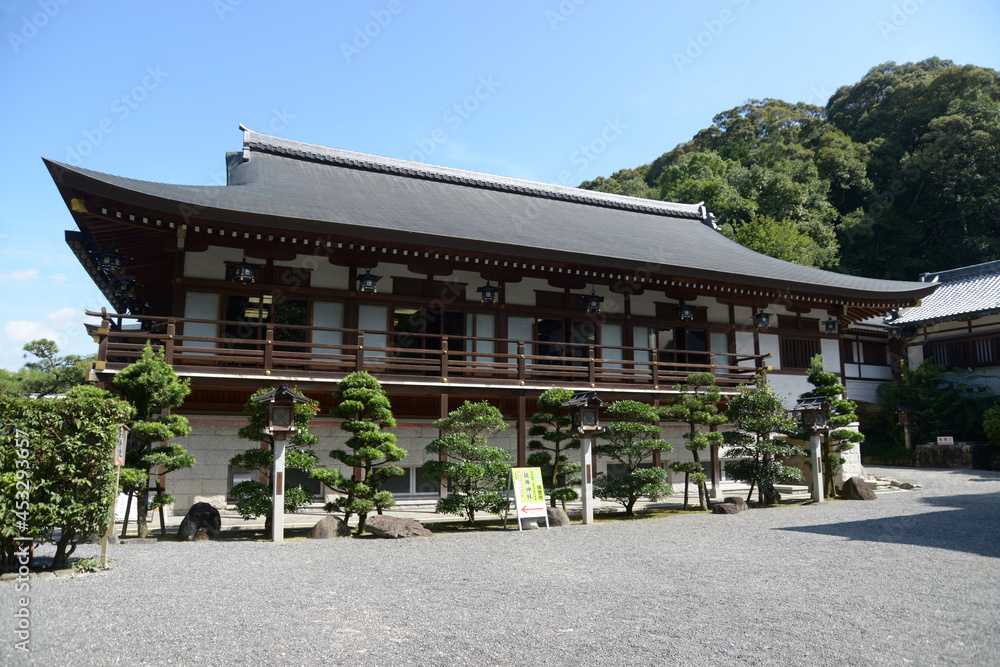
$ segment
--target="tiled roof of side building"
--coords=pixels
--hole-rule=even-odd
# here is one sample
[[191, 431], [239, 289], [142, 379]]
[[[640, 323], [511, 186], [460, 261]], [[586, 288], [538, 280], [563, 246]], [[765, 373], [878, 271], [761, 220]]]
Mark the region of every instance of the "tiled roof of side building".
[[935, 291], [923, 299], [920, 306], [906, 310], [893, 324], [904, 325], [928, 324], [973, 316], [979, 317], [1000, 312], [1000, 261], [986, 263], [939, 272], [922, 274], [921, 278], [925, 282], [939, 285]]
[[428, 244], [442, 249], [476, 250], [551, 261], [585, 262], [597, 268], [630, 269], [779, 290], [787, 289], [869, 301], [919, 299], [934, 290], [934, 284], [861, 278], [804, 266], [765, 256], [732, 242], [716, 230], [704, 206], [646, 200], [439, 167], [289, 141], [245, 130], [243, 154], [229, 155], [228, 186], [187, 186], [139, 181], [46, 161], [60, 189], [75, 188], [173, 214], [285, 230], [362, 237], [388, 242]]

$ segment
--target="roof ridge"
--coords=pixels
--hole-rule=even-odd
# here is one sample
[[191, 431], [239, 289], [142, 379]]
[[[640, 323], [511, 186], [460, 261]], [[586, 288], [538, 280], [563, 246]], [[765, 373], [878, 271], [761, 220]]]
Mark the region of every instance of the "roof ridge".
[[993, 274], [1000, 274], [1000, 260], [997, 260], [988, 262], [936, 272], [928, 272], [920, 275], [920, 282], [949, 282], [980, 277]]
[[631, 197], [506, 177], [373, 155], [290, 140], [254, 132], [241, 124], [240, 128], [244, 133], [244, 159], [248, 159], [247, 152], [252, 149], [277, 155], [302, 158], [372, 171], [397, 174], [488, 189], [519, 193], [625, 210], [711, 222], [711, 215], [703, 204], [692, 205]]

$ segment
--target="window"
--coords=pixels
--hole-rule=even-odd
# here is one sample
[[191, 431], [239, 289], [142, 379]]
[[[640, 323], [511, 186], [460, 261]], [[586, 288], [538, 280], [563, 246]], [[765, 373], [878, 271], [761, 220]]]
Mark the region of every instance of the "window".
[[[317, 480], [311, 478], [307, 472], [296, 468], [285, 468], [285, 489], [301, 486], [312, 494], [314, 501], [322, 501], [323, 497], [322, 484]], [[237, 500], [232, 494], [233, 487], [239, 483], [248, 481], [255, 482], [261, 482], [261, 474], [259, 470], [249, 470], [236, 466], [229, 466], [229, 483], [227, 489], [227, 498], [232, 501]]]
[[782, 370], [808, 370], [811, 358], [820, 353], [820, 344], [819, 339], [809, 338], [793, 338], [782, 336], [780, 340], [780, 361]]
[[930, 358], [937, 364], [947, 368], [962, 367], [973, 368], [1000, 365], [1000, 336], [995, 335], [964, 339], [926, 343], [924, 347], [925, 357]]
[[397, 495], [437, 495], [439, 490], [437, 483], [424, 476], [421, 466], [402, 467], [404, 475], [391, 478], [380, 486], [380, 490], [385, 490]]
[[888, 345], [877, 341], [861, 341], [862, 363], [868, 365], [877, 365], [884, 366], [888, 365]]

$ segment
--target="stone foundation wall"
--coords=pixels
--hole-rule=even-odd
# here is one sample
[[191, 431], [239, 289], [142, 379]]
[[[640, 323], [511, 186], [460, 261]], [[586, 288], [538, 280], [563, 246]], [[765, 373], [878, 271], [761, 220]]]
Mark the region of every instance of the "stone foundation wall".
[[953, 445], [924, 444], [917, 445], [915, 451], [917, 467], [929, 468], [969, 469], [990, 470], [1000, 469], [1000, 447], [989, 443], [957, 443]]

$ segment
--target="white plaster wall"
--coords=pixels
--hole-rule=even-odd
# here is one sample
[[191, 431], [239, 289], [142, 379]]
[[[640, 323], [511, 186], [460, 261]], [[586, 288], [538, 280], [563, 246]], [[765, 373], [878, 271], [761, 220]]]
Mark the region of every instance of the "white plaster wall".
[[655, 304], [657, 300], [663, 301], [664, 299], [662, 292], [656, 292], [648, 291], [637, 297], [632, 298], [630, 308], [632, 315], [638, 317], [655, 317], [656, 313], [656, 308]]
[[832, 372], [839, 375], [840, 371], [840, 343], [839, 339], [833, 339], [825, 338], [821, 340], [820, 351], [823, 361], [823, 369], [828, 372]]
[[545, 280], [533, 278], [526, 278], [516, 283], [509, 283], [505, 285], [505, 303], [511, 305], [534, 306], [536, 302], [535, 294], [536, 290], [545, 291], [552, 291], [553, 289]]
[[729, 309], [728, 304], [721, 303], [713, 298], [703, 296], [690, 303], [695, 306], [703, 307], [707, 307], [707, 318], [709, 322], [724, 323], [729, 323]]
[[877, 393], [878, 387], [885, 383], [884, 382], [861, 380], [852, 380], [848, 379], [845, 384], [847, 391], [847, 398], [852, 401], [869, 403], [879, 405], [880, 401]]
[[184, 277], [218, 280], [226, 280], [226, 262], [240, 262], [243, 258], [243, 252], [237, 248], [227, 248], [215, 246], [209, 246], [207, 250], [202, 252], [195, 252], [185, 251], [184, 260]]
[[917, 369], [924, 360], [923, 349], [921, 345], [913, 345], [907, 347], [906, 351], [907, 355], [907, 360], [908, 366], [912, 369]]
[[768, 382], [775, 394], [781, 397], [787, 409], [793, 407], [800, 395], [814, 388], [809, 384], [805, 375], [785, 375], [778, 373], [768, 373]]
[[[781, 369], [781, 361], [779, 337], [774, 334], [764, 334], [759, 334], [760, 350], [761, 354], [766, 355], [770, 353], [770, 357], [764, 360], [764, 365], [770, 365], [775, 372]], [[751, 346], [751, 354], [753, 348]]]
[[883, 366], [861, 365], [861, 377], [864, 379], [872, 379], [889, 381], [892, 377], [892, 369], [888, 366]]

